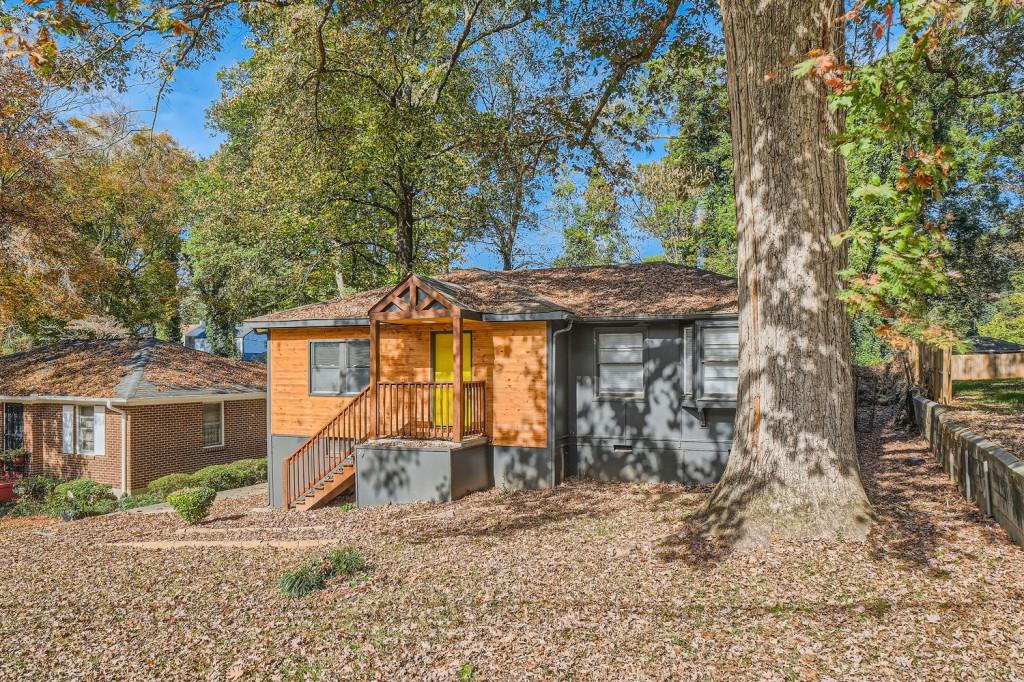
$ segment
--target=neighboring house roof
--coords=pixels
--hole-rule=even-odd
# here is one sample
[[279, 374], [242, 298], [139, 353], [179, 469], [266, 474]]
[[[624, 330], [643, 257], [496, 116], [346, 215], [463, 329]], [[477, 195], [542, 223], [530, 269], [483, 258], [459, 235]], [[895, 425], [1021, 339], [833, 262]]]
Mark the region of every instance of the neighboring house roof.
[[991, 353], [995, 354], [1024, 352], [1024, 345], [1004, 340], [991, 337], [979, 336], [974, 336], [967, 339], [973, 346], [971, 353]]
[[190, 349], [178, 344], [149, 339], [105, 339], [68, 341], [7, 356], [0, 356], [0, 396], [21, 397], [46, 397], [50, 396], [104, 398], [121, 400], [258, 393], [265, 391], [265, 365], [225, 358]]
[[[708, 313], [735, 313], [737, 309], [736, 279], [704, 270], [663, 262], [648, 263], [491, 272], [479, 269], [457, 270], [445, 275], [419, 278], [460, 307], [491, 315], [540, 315], [558, 313], [581, 319], [680, 317]], [[370, 308], [394, 288], [386, 287], [273, 313], [246, 322], [258, 328], [261, 323], [276, 323], [343, 319], [364, 320]]]

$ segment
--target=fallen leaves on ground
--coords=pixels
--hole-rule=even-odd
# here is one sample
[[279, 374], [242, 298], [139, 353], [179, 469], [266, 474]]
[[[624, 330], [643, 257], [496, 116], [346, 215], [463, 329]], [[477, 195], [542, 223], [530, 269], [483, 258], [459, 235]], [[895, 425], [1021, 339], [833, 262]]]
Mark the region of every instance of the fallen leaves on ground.
[[[916, 438], [888, 431], [861, 435], [861, 466], [879, 519], [867, 543], [819, 542], [780, 543], [767, 550], [697, 554], [671, 543], [710, 488], [573, 481], [552, 490], [528, 492], [485, 491], [446, 505], [423, 504], [351, 511], [334, 507], [312, 512], [253, 511], [265, 501], [256, 497], [217, 502], [209, 521], [191, 532], [172, 514], [120, 514], [65, 524], [0, 522], [8, 599], [0, 610], [0, 679], [284, 679], [479, 680], [784, 679], [1007, 679], [1024, 676], [1024, 551], [957, 494]], [[280, 575], [317, 551], [222, 548], [142, 550], [107, 543], [172, 540], [193, 536], [203, 539], [331, 539], [360, 548], [373, 569], [359, 586], [337, 579], [312, 596], [288, 600], [274, 586]]]
[[1024, 410], [1011, 407], [998, 407], [984, 404], [971, 396], [957, 396], [951, 408], [953, 420], [975, 433], [995, 443], [1020, 459], [1024, 459]]

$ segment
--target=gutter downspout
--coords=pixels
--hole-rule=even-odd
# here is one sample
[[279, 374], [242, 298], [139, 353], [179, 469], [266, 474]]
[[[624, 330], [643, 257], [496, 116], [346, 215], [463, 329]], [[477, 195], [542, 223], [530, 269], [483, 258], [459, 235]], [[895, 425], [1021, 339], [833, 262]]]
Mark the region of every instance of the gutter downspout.
[[[557, 357], [557, 337], [561, 334], [571, 331], [574, 324], [574, 319], [570, 319], [567, 326], [554, 331], [551, 336], [551, 352], [550, 363], [552, 378], [552, 389], [557, 379], [557, 370], [555, 361]], [[557, 451], [557, 455], [560, 459], [560, 468], [562, 479], [566, 479], [565, 468], [565, 460], [564, 449], [558, 441], [557, 435], [555, 432], [555, 424], [557, 421], [557, 414], [549, 426], [552, 436], [552, 445]], [[567, 362], [571, 355], [571, 349], [567, 348]], [[555, 400], [555, 394], [549, 398], [554, 406]], [[552, 487], [555, 487], [558, 481], [552, 480]], [[568, 398], [568, 384], [566, 387], [566, 398]]]
[[129, 494], [128, 487], [127, 443], [128, 419], [127, 412], [113, 406], [109, 398], [106, 402], [106, 409], [121, 416], [121, 469], [122, 497]]

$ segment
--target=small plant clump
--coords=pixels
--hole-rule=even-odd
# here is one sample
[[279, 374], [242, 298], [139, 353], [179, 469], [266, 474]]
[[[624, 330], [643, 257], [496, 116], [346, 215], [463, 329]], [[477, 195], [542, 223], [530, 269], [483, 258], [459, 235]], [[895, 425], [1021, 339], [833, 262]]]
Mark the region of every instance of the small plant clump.
[[285, 573], [279, 581], [279, 587], [285, 595], [293, 598], [301, 597], [323, 588], [326, 584], [327, 576], [320, 562], [305, 562], [296, 568]]
[[167, 497], [167, 501], [183, 520], [190, 525], [196, 525], [207, 517], [216, 495], [216, 491], [208, 487], [189, 487], [172, 493]]
[[362, 554], [354, 547], [349, 546], [335, 549], [324, 556], [305, 561], [298, 567], [285, 573], [278, 582], [278, 587], [286, 596], [294, 598], [305, 596], [324, 587], [329, 579], [336, 576], [355, 577], [368, 569], [368, 565]]

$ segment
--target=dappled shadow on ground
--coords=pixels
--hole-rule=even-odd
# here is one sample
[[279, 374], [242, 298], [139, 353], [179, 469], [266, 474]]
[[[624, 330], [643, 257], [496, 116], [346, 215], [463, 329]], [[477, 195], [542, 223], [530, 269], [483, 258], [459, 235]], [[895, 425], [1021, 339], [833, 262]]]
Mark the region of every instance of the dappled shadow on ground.
[[[862, 479], [876, 516], [873, 527], [866, 544], [871, 559], [882, 562], [895, 562], [907, 568], [930, 568], [942, 545], [952, 541], [969, 542], [975, 538], [987, 543], [1006, 541], [1006, 537], [995, 524], [963, 497], [937, 464], [921, 438], [896, 423], [899, 406], [878, 407], [875, 429], [858, 433], [858, 453]], [[687, 521], [674, 533], [664, 538], [658, 549], [658, 556], [665, 562], [679, 561], [692, 566], [706, 565], [724, 560], [733, 550], [729, 540], [709, 536], [697, 521]], [[843, 538], [837, 537], [836, 542], [843, 543]]]
[[525, 531], [539, 529], [578, 519], [597, 519], [623, 512], [631, 506], [678, 508], [689, 499], [689, 504], [696, 504], [708, 490], [707, 486], [686, 487], [674, 484], [641, 485], [624, 483], [602, 483], [586, 480], [568, 480], [556, 488], [539, 491], [490, 491], [473, 495], [415, 518], [416, 523], [408, 525], [403, 534], [410, 542], [428, 542], [455, 537], [489, 537], [498, 539]]

